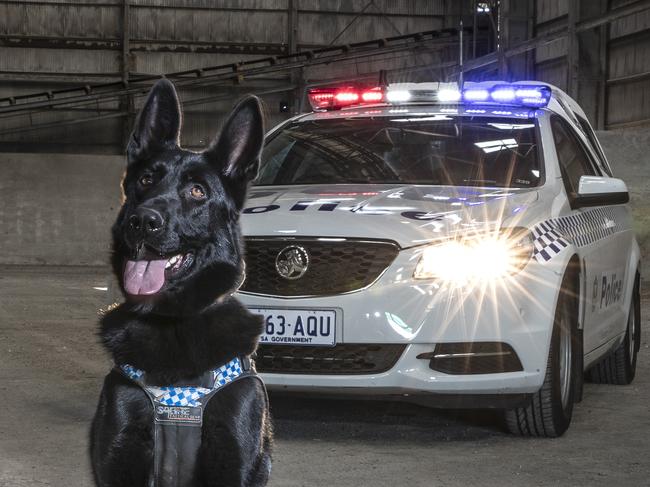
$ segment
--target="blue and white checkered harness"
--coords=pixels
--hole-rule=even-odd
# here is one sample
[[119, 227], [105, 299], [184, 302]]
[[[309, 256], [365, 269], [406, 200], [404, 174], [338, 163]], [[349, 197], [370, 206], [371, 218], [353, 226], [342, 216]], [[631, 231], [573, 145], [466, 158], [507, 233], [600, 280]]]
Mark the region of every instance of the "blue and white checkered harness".
[[116, 370], [139, 386], [147, 395], [153, 406], [152, 420], [154, 445], [153, 467], [148, 487], [172, 487], [196, 485], [195, 473], [198, 454], [202, 439], [203, 415], [209, 401], [228, 385], [248, 377], [253, 377], [261, 382], [261, 378], [256, 373], [248, 357], [242, 356], [233, 359], [221, 367], [206, 372], [185, 383], [195, 385], [149, 385], [146, 372], [127, 364], [116, 366]]
[[121, 365], [120, 367], [123, 373], [146, 389], [155, 400], [158, 403], [168, 406], [188, 406], [195, 407], [200, 405], [198, 401], [203, 397], [219, 389], [238, 378], [243, 373], [240, 358], [235, 358], [222, 366], [212, 371], [213, 377], [213, 386], [210, 388], [190, 386], [154, 386], [143, 384], [142, 382], [145, 372], [127, 364]]

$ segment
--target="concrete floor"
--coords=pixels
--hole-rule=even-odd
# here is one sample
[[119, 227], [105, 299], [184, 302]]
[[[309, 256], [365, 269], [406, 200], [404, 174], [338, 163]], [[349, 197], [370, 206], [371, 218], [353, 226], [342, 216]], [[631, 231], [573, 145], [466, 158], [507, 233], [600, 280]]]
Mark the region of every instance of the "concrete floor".
[[[650, 355], [648, 350], [650, 295], [645, 292], [643, 340], [636, 381], [629, 387], [586, 384], [584, 401], [576, 407], [573, 425], [563, 438], [552, 440], [517, 439], [502, 432], [497, 417], [488, 413], [463, 413], [431, 410], [397, 403], [271, 399], [276, 426], [276, 448], [271, 487], [318, 486], [522, 486], [650, 486]], [[0, 394], [3, 412], [0, 416], [0, 487], [42, 486], [71, 487], [92, 485], [86, 453], [88, 429], [103, 377], [111, 363], [96, 341], [96, 311], [106, 303], [106, 271], [96, 268], [0, 267]]]

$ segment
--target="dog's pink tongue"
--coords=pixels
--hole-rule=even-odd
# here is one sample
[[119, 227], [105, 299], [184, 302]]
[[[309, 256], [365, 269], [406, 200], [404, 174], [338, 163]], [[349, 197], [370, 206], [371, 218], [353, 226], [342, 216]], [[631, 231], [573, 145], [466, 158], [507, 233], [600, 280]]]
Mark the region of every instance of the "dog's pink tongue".
[[128, 294], [135, 295], [149, 295], [154, 294], [160, 290], [164, 284], [165, 280], [165, 272], [166, 260], [155, 260], [149, 261], [145, 260], [137, 261], [128, 260], [126, 264], [124, 274], [124, 287]]

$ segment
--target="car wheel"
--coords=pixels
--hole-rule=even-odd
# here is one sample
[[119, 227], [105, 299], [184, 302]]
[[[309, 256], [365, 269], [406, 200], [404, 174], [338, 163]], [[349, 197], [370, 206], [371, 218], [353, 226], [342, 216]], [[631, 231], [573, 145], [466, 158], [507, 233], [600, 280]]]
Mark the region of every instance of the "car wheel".
[[637, 273], [635, 281], [633, 294], [628, 315], [628, 319], [627, 328], [624, 340], [613, 352], [598, 363], [588, 371], [586, 377], [589, 381], [594, 383], [624, 385], [630, 384], [633, 380], [635, 376], [637, 357], [640, 346], [641, 333], [640, 326], [640, 302], [639, 277]]
[[527, 406], [504, 411], [507, 428], [511, 433], [523, 436], [544, 437], [559, 437], [568, 429], [570, 424], [579, 380], [582, 348], [578, 344], [577, 301], [573, 284], [563, 287], [557, 304], [544, 382], [540, 390], [534, 394], [532, 400]]

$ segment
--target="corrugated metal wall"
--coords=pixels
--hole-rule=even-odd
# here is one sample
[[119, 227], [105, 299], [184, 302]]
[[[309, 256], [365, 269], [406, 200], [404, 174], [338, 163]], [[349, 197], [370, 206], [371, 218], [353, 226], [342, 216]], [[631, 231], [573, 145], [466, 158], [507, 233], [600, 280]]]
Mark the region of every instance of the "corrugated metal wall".
[[[4, 97], [90, 83], [122, 80], [127, 72], [131, 75], [159, 74], [205, 67], [288, 53], [292, 43], [298, 51], [336, 44], [342, 44], [443, 28], [446, 0], [327, 0], [128, 0], [127, 18], [123, 0], [1, 0], [0, 8], [0, 97]], [[48, 150], [110, 152], [121, 152], [130, 121], [116, 115], [125, 107], [117, 101], [100, 106], [90, 105], [73, 111], [52, 110], [0, 120], [0, 150]], [[260, 79], [246, 80], [239, 86], [221, 83], [182, 90], [183, 100], [210, 98], [207, 102], [191, 105], [186, 108], [184, 142], [187, 146], [201, 146], [217, 129], [218, 123], [239, 96], [247, 92], [263, 93], [292, 85], [295, 81], [287, 71]], [[450, 49], [443, 46], [440, 53], [402, 53], [304, 70], [300, 74], [303, 83], [334, 77], [352, 77], [365, 73], [445, 60]], [[292, 101], [293, 94], [280, 92], [263, 96], [271, 124], [288, 117], [278, 109], [281, 101]], [[7, 132], [37, 124], [52, 124], [47, 128], [35, 131]], [[295, 33], [291, 39], [289, 24], [293, 7], [297, 19]], [[128, 25], [128, 53], [123, 52], [123, 28], [125, 21]], [[106, 120], [83, 123], [84, 117], [100, 113]], [[58, 126], [56, 121], [79, 119], [79, 124]]]
[[[548, 82], [562, 89], [566, 89], [567, 68], [566, 64], [567, 42], [566, 38], [562, 38], [557, 40], [535, 50], [535, 67], [537, 78]], [[553, 30], [554, 25], [554, 21], [566, 19], [568, 8], [568, 0], [537, 0], [535, 5], [536, 25], [536, 35], [543, 35]]]
[[[465, 5], [466, 26], [472, 23], [471, 0], [300, 0], [128, 0], [128, 10], [123, 0], [0, 0], [0, 97], [122, 79], [127, 75], [149, 75], [237, 62], [266, 56], [286, 54], [293, 45], [297, 51], [456, 26], [461, 5]], [[576, 95], [595, 125], [604, 128], [650, 123], [650, 9], [579, 34], [579, 77]], [[368, 73], [453, 62], [457, 57], [458, 45], [452, 42], [434, 49], [395, 53], [304, 69], [299, 73], [278, 73], [240, 83], [209, 83], [182, 91], [183, 100], [209, 99], [187, 106], [184, 140], [188, 146], [199, 146], [217, 129], [218, 122], [238, 97], [247, 92], [264, 93], [271, 125], [289, 115], [279, 111], [280, 101], [294, 102], [294, 94], [277, 91], [329, 79], [360, 77]], [[0, 150], [44, 150], [120, 152], [131, 120], [122, 116], [126, 104], [117, 100], [99, 105], [88, 105], [72, 111], [50, 110], [0, 120]], [[509, 3], [512, 17], [506, 23], [510, 29], [508, 47], [529, 37], [546, 35], [566, 26], [572, 6], [579, 5], [577, 22], [631, 4], [634, 0], [518, 0], [501, 0], [501, 7]], [[511, 60], [511, 77], [535, 77], [571, 91], [567, 56], [571, 45], [566, 36]], [[393, 80], [455, 79], [456, 67], [395, 74]], [[467, 79], [495, 79], [501, 68], [493, 63], [468, 73]], [[496, 45], [496, 39], [481, 38], [476, 56], [490, 52]], [[38, 123], [51, 125], [36, 131], [15, 131]], [[123, 51], [125, 21], [128, 26], [128, 51]], [[604, 50], [597, 46], [602, 35], [607, 35]], [[104, 120], [85, 122], [84, 118], [101, 115]], [[61, 126], [56, 122], [68, 120], [79, 123]], [[465, 51], [467, 59], [472, 49], [468, 42]], [[289, 25], [295, 17], [295, 31]]]
[[[650, 123], [650, 10], [636, 15], [627, 17], [611, 23], [608, 60], [608, 77], [609, 81], [607, 105], [608, 125], [630, 125], [641, 121]], [[620, 0], [612, 0], [612, 6], [618, 6], [627, 3]]]
[[[585, 65], [580, 68], [577, 98], [591, 119], [592, 123], [603, 128], [616, 128], [650, 123], [650, 10], [618, 19], [609, 24], [581, 34], [579, 38], [579, 56]], [[537, 49], [535, 55], [535, 67], [538, 79], [546, 81], [567, 91], [569, 78], [567, 61], [568, 39], [564, 37]], [[561, 24], [567, 22], [570, 0], [536, 0], [536, 35], [543, 35], [553, 31]], [[636, 3], [632, 0], [581, 0], [578, 22], [591, 18], [599, 7], [603, 16], [613, 9]], [[605, 86], [600, 100], [597, 84], [602, 82]], [[601, 61], [604, 65], [604, 70], [598, 66]], [[601, 42], [599, 36], [607, 36]], [[584, 10], [591, 10], [590, 15]]]

